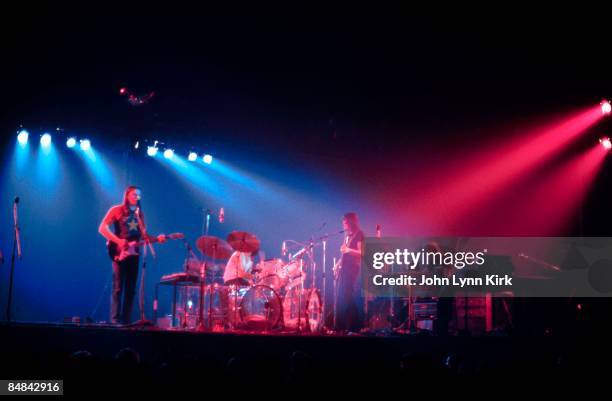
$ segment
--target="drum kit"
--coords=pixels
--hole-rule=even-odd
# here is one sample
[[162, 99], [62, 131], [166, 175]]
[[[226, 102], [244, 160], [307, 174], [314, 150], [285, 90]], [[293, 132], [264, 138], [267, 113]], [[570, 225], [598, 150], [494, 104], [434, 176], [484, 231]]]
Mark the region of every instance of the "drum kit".
[[228, 259], [236, 252], [254, 254], [260, 249], [260, 240], [253, 234], [242, 231], [234, 231], [224, 240], [218, 237], [205, 235], [197, 239], [196, 246], [207, 261], [203, 261], [191, 251], [185, 262], [185, 273], [190, 275], [190, 285], [181, 285], [176, 309], [180, 327], [206, 331], [304, 332], [317, 333], [323, 329], [323, 317], [321, 297], [316, 288], [305, 288], [307, 271], [312, 263], [312, 255], [307, 245], [286, 260], [281, 258], [263, 260], [253, 266], [248, 275], [243, 279], [224, 282], [223, 277]]

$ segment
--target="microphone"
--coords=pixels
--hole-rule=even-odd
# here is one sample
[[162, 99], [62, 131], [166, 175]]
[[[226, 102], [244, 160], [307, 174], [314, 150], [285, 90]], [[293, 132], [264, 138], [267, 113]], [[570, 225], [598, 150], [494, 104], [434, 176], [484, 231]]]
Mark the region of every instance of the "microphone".
[[377, 238], [381, 238], [381, 226], [382, 225], [378, 224], [376, 226], [376, 236]]
[[224, 209], [225, 208], [221, 207], [219, 213], [219, 223], [224, 223]]
[[17, 206], [20, 200], [20, 198], [18, 195], [14, 200], [13, 211], [14, 223], [17, 228], [18, 222], [18, 208]]
[[283, 256], [286, 256], [287, 254], [287, 250], [286, 241], [283, 241], [282, 244], [281, 252]]

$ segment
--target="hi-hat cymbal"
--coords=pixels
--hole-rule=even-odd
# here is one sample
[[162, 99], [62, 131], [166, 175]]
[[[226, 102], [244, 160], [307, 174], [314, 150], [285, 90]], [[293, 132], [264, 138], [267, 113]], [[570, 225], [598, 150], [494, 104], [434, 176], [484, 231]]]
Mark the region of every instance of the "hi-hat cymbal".
[[254, 252], [258, 250], [260, 246], [260, 242], [255, 235], [247, 232], [241, 231], [234, 231], [227, 236], [227, 241], [232, 248], [237, 251], [242, 252]]
[[224, 260], [229, 258], [233, 252], [232, 249], [228, 243], [222, 239], [214, 236], [201, 236], [196, 243], [197, 248], [206, 256], [210, 257], [214, 259]]

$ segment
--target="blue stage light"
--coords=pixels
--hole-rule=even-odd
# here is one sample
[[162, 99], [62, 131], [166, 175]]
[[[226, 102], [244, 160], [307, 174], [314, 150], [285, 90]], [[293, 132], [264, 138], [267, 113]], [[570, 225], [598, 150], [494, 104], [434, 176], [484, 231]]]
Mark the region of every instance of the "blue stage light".
[[192, 162], [197, 160], [197, 153], [193, 152], [190, 152], [188, 156], [188, 160]]
[[74, 148], [76, 145], [76, 139], [73, 137], [69, 137], [66, 142], [66, 146], [69, 148]]
[[41, 136], [40, 143], [42, 147], [48, 147], [51, 145], [52, 139], [50, 134], [46, 133]]
[[159, 149], [155, 146], [148, 146], [147, 151], [147, 155], [152, 157], [156, 155], [158, 150]]
[[28, 141], [29, 134], [28, 131], [24, 130], [20, 131], [17, 137], [19, 144], [24, 145], [26, 145]]
[[86, 151], [88, 151], [91, 147], [91, 145], [90, 140], [86, 139], [80, 141], [80, 146], [81, 150]]
[[166, 159], [171, 159], [174, 155], [174, 151], [171, 149], [166, 149], [163, 154]]
[[207, 164], [211, 164], [213, 160], [213, 159], [212, 155], [208, 154], [207, 154], [203, 156], [203, 162]]

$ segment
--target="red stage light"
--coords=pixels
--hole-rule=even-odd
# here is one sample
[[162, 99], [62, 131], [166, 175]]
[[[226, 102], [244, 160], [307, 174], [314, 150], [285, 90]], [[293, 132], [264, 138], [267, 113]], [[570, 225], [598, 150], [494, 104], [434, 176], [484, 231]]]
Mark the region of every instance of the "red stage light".
[[123, 87], [119, 90], [120, 95], [124, 95], [127, 91], [127, 88]]
[[[563, 187], [554, 185], [557, 167], [566, 164], [560, 162], [566, 150], [592, 127], [606, 117], [602, 114], [600, 104], [596, 103], [584, 109], [580, 109], [573, 112], [555, 113], [550, 116], [498, 123], [472, 135], [473, 140], [442, 147], [439, 151], [439, 156], [420, 161], [417, 146], [405, 161], [388, 161], [389, 165], [405, 173], [383, 179], [392, 191], [373, 194], [374, 199], [396, 206], [395, 212], [389, 212], [389, 218], [402, 223], [390, 229], [405, 233], [408, 229], [413, 236], [425, 232], [433, 236], [438, 235], [478, 236], [485, 235], [556, 235], [564, 231], [551, 223], [556, 221], [565, 228], [567, 223], [566, 214], [576, 211], [575, 203], [559, 203], [559, 207], [544, 206], [544, 200], [533, 207], [532, 198], [524, 195], [543, 185], [549, 190], [546, 201], [565, 196]], [[604, 151], [599, 143], [594, 143], [588, 158], [580, 161], [585, 169], [580, 172], [586, 183], [591, 177], [587, 174], [597, 169], [588, 170], [596, 161], [603, 163], [612, 150]], [[575, 190], [577, 195], [584, 195], [580, 187]], [[544, 215], [540, 209], [550, 209], [550, 213]], [[554, 184], [542, 185], [544, 181], [552, 180]], [[569, 174], [577, 173], [568, 167]], [[481, 134], [484, 140], [478, 143]], [[530, 220], [524, 217], [529, 212]], [[578, 162], [569, 164], [578, 166]]]
[[601, 102], [601, 106], [602, 114], [606, 115], [611, 113], [612, 109], [612, 107], [609, 101], [607, 100], [605, 100]]
[[608, 150], [612, 149], [612, 142], [609, 137], [603, 137], [599, 139], [600, 144], [607, 150]]

